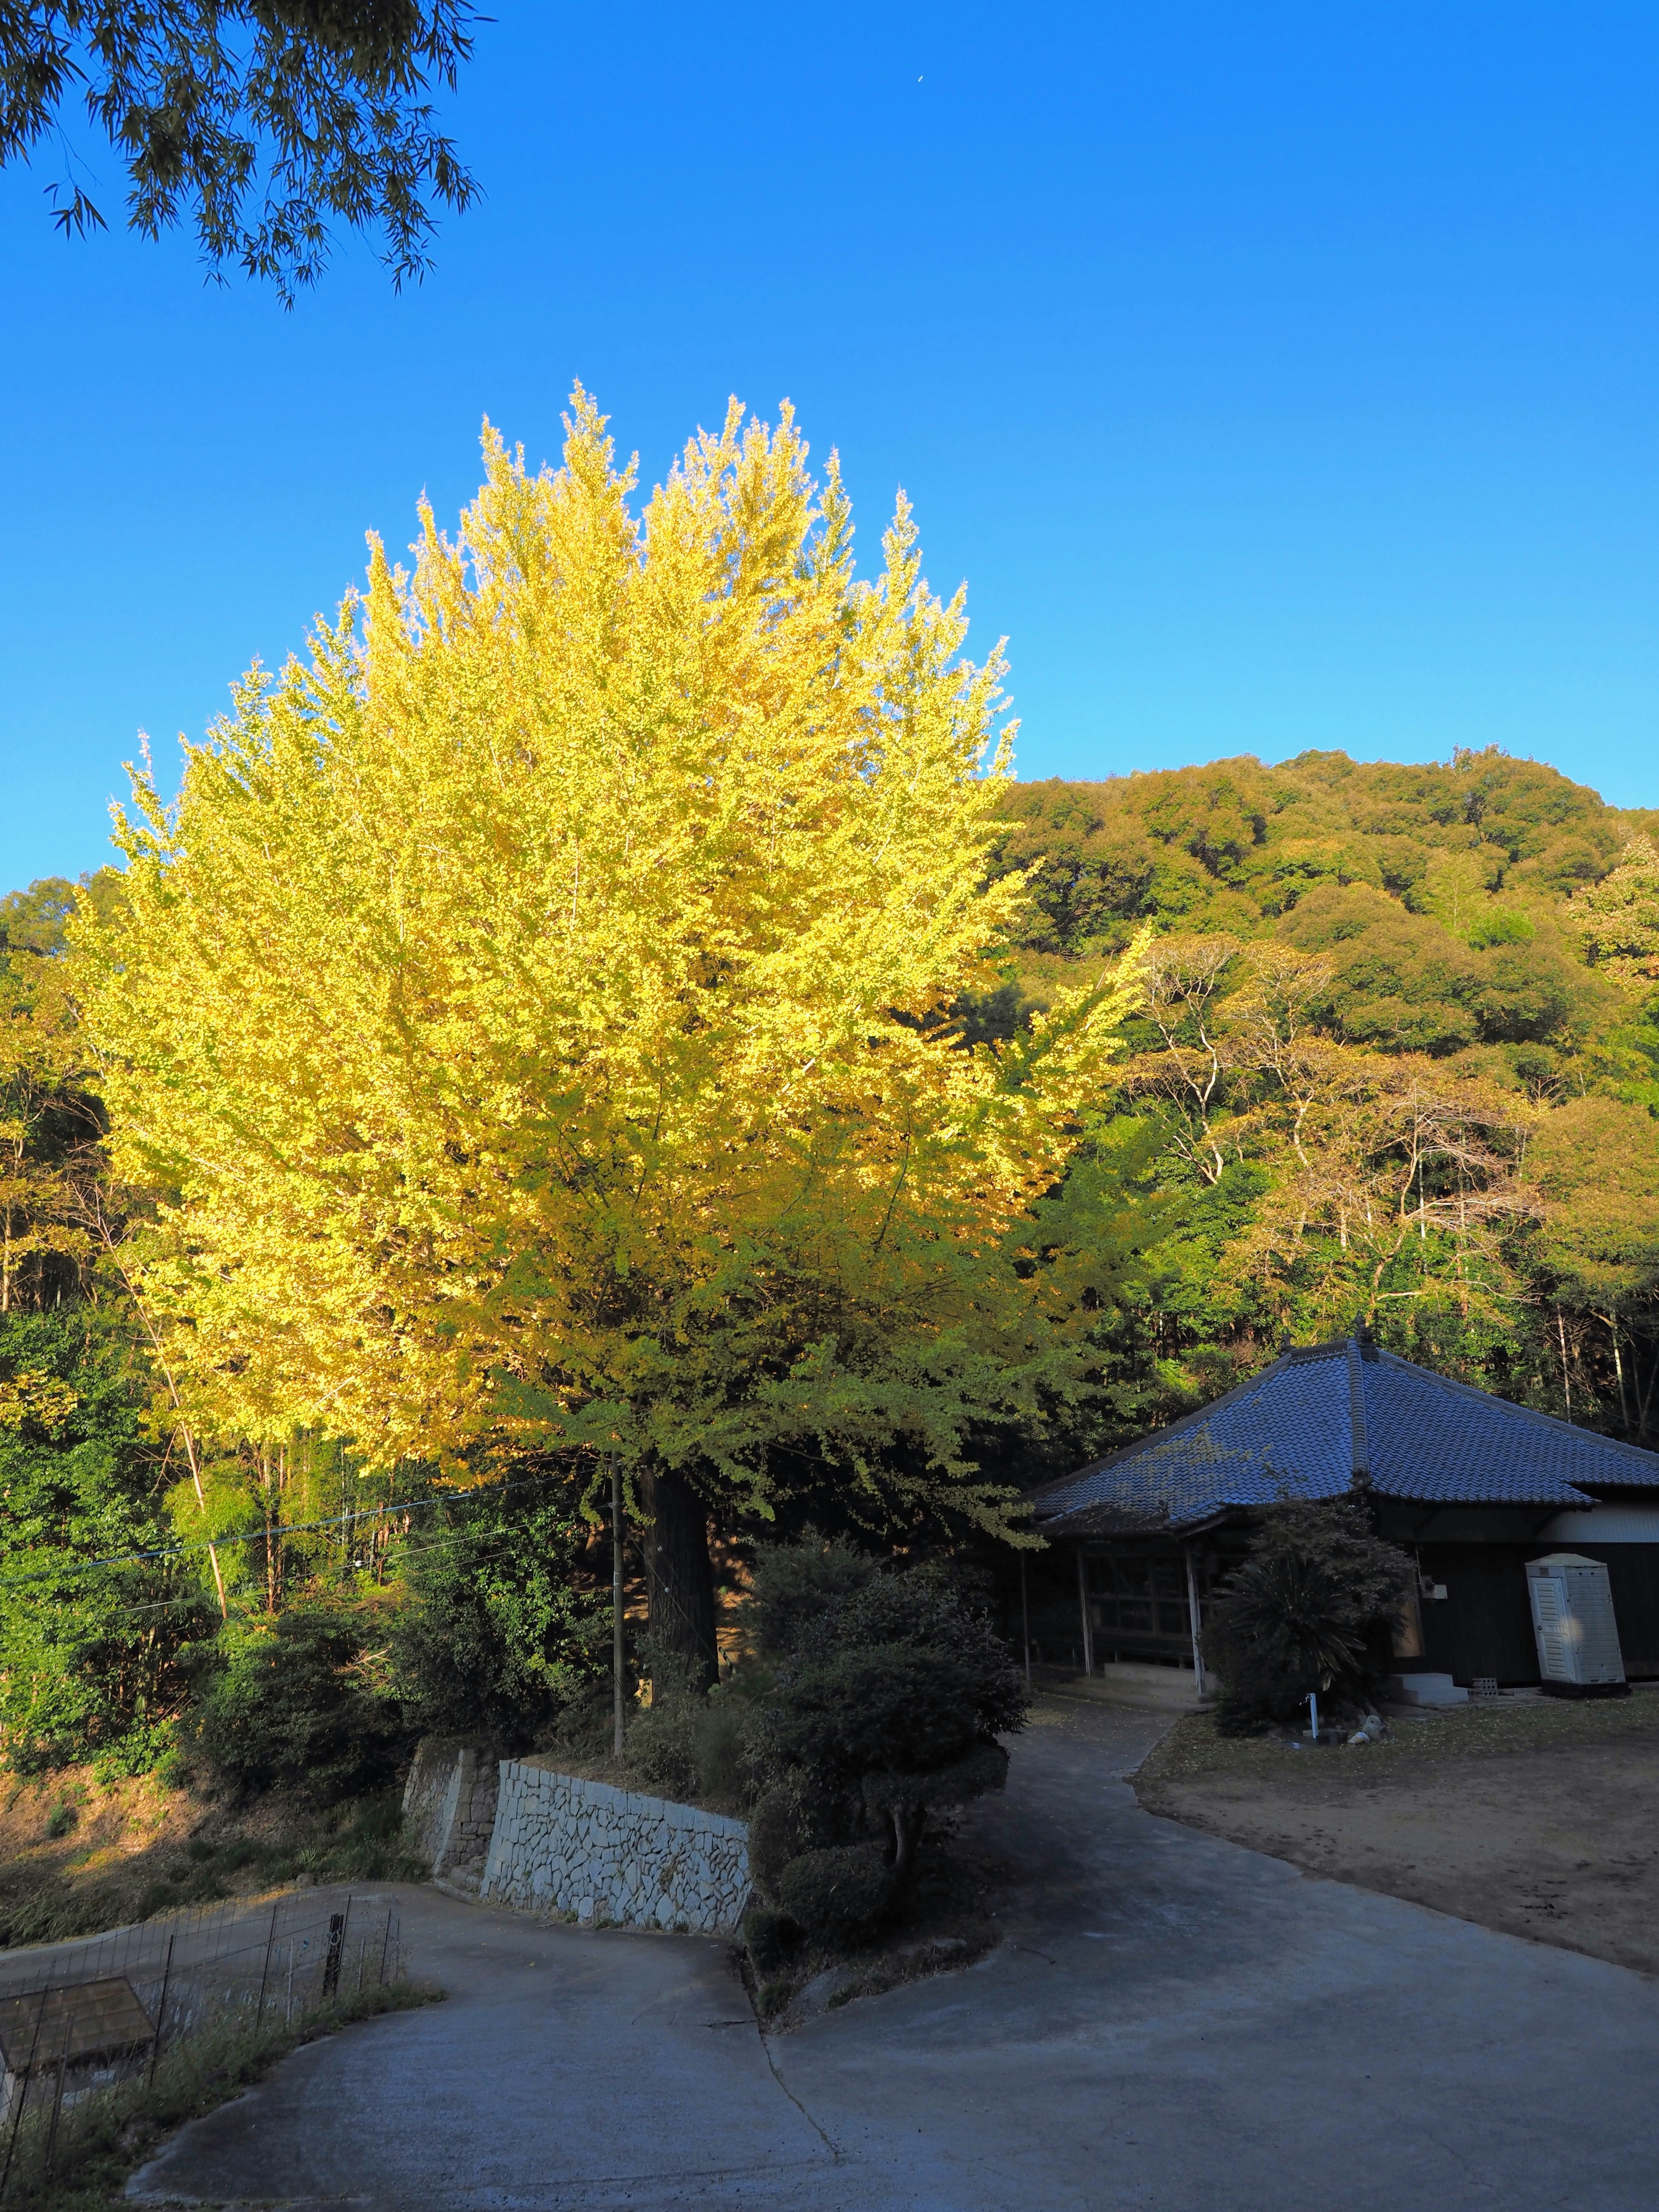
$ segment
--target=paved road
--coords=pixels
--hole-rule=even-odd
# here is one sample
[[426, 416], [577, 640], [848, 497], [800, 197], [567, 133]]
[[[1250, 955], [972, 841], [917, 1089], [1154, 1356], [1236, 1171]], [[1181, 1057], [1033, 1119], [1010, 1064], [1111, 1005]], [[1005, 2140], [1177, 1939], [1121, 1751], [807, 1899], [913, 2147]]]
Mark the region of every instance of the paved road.
[[1027, 1884], [1006, 1943], [980, 1966], [830, 2013], [794, 2035], [762, 2041], [719, 1947], [689, 1938], [553, 1929], [421, 1892], [404, 1893], [410, 1949], [452, 1992], [448, 2003], [364, 2026], [296, 2055], [264, 2086], [188, 2130], [132, 2185], [147, 2201], [580, 2212], [763, 2206], [775, 2212], [1393, 2212], [1502, 2205], [1507, 2212], [1650, 2212], [1659, 2201], [1659, 1986], [1615, 1968], [1337, 1886], [1140, 1814], [1121, 1779], [1160, 1729], [1156, 1719], [1050, 1701], [1016, 1752], [1007, 1798], [981, 1808], [983, 1833], [1020, 1862]]

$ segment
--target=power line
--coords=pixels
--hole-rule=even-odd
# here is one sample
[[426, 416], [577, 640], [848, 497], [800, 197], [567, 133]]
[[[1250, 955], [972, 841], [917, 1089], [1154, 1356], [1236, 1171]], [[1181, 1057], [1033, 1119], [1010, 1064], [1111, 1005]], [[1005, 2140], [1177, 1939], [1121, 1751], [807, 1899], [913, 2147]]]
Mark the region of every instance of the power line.
[[71, 1561], [53, 1569], [0, 1578], [0, 1589], [60, 1578], [64, 1576], [155, 1559], [169, 1559], [208, 1552], [215, 1547], [266, 1541], [291, 1534], [306, 1533], [386, 1516], [546, 1483], [565, 1478], [547, 1475], [519, 1479], [498, 1485], [477, 1486], [465, 1491], [440, 1493], [423, 1498], [388, 1504], [311, 1522], [258, 1528], [239, 1534], [222, 1534], [196, 1543], [160, 1547], [88, 1560]]
[[[101, 1620], [116, 1620], [157, 1610], [185, 1609], [211, 1605], [211, 1592], [198, 1590], [179, 1597], [115, 1607], [100, 1615]], [[416, 1557], [470, 1543], [484, 1544], [497, 1542], [505, 1545], [507, 1540], [501, 1531], [487, 1531], [465, 1534], [440, 1542], [404, 1548], [403, 1557]], [[482, 1559], [491, 1555], [480, 1553]]]

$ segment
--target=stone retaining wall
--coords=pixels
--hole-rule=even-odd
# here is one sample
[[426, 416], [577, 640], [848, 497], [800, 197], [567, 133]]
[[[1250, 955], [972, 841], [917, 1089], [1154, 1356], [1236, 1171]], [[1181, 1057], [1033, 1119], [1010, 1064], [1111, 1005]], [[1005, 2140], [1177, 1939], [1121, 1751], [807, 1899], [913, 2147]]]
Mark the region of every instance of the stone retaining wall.
[[484, 1900], [545, 1914], [574, 1915], [586, 1925], [601, 1921], [711, 1933], [735, 1933], [750, 1893], [746, 1826], [739, 1820], [563, 1773], [543, 1759], [501, 1760], [499, 1798], [481, 1893]]
[[404, 1789], [403, 1805], [404, 1836], [411, 1850], [428, 1865], [434, 1880], [476, 1896], [480, 1887], [495, 1821], [499, 1786], [498, 1764], [488, 1747], [451, 1739], [425, 1738], [419, 1743]]

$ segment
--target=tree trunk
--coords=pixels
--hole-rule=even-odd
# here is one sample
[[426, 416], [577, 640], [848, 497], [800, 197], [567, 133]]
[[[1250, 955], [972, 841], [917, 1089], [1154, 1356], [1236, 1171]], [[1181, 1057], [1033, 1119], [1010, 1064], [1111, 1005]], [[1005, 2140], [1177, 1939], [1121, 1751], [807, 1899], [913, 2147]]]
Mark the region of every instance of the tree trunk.
[[901, 1889], [908, 1886], [913, 1872], [916, 1853], [927, 1820], [927, 1808], [922, 1806], [896, 1808], [891, 1816], [895, 1847], [892, 1865], [896, 1887]]
[[696, 1682], [703, 1688], [713, 1686], [719, 1676], [714, 1581], [706, 1510], [693, 1489], [680, 1475], [660, 1470], [638, 1477], [640, 1504], [648, 1520], [644, 1532], [651, 1631], [653, 1639], [684, 1659]]

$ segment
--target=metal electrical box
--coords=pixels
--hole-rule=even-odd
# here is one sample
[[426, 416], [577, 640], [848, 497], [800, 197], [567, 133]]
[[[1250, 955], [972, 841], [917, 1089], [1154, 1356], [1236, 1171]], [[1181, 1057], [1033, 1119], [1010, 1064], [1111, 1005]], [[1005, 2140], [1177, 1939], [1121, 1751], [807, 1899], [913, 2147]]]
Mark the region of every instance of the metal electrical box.
[[1560, 1552], [1527, 1564], [1526, 1573], [1542, 1682], [1579, 1690], [1624, 1684], [1626, 1680], [1607, 1565], [1580, 1555]]

